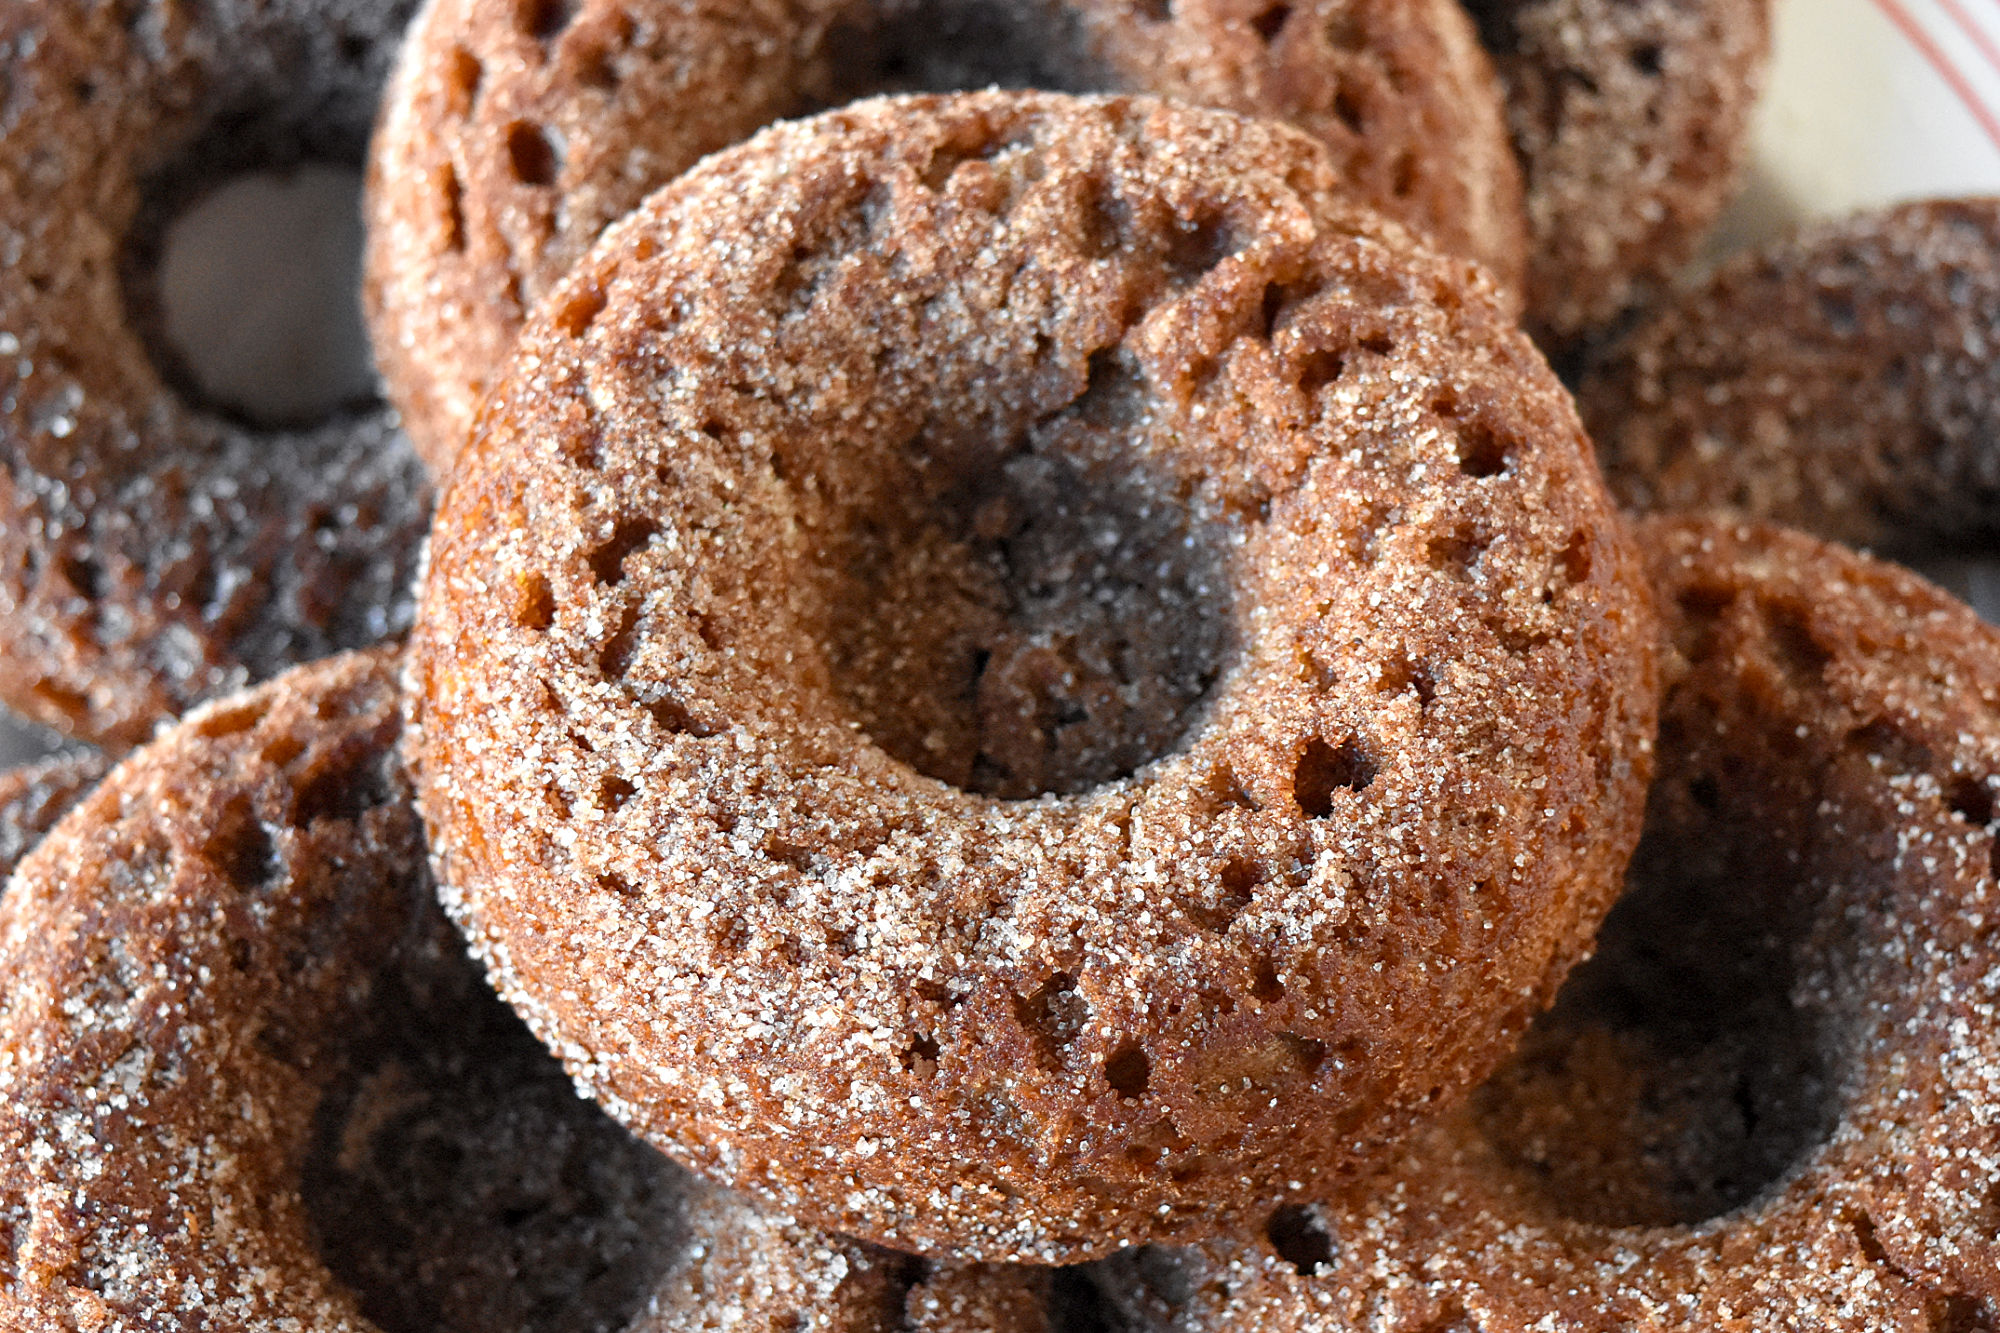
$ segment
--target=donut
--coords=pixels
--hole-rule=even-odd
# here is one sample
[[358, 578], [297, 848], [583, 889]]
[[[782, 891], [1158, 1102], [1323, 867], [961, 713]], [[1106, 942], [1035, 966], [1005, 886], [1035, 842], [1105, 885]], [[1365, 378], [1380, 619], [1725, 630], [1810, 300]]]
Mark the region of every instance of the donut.
[[1613, 487], [1625, 503], [1644, 510], [1704, 510], [1789, 524], [1844, 543], [1914, 550], [1949, 545], [1971, 547], [2000, 533], [2000, 375], [1993, 352], [2000, 321], [2000, 198], [1922, 201], [1809, 228], [1725, 264], [1709, 279], [1653, 314], [1601, 357], [1579, 384], [1579, 403]]
[[876, 100], [770, 130], [684, 175], [612, 230], [546, 301], [442, 499], [411, 654], [412, 758], [446, 900], [503, 992], [590, 1092], [643, 1137], [794, 1216], [902, 1249], [1062, 1263], [1141, 1241], [1212, 1232], [1246, 1200], [1323, 1179], [1483, 1076], [1585, 948], [1635, 837], [1650, 749], [1654, 634], [1642, 578], [1564, 395], [1475, 263], [1441, 258], [1345, 194], [1323, 150], [1289, 126], [1147, 99], [999, 93]]
[[1529, 328], [1549, 348], [1566, 352], [1666, 286], [1687, 261], [1732, 195], [1771, 44], [1770, 0], [1466, 0], [1505, 89], [1507, 122], [1524, 177], [1529, 242], [1526, 293]]
[[302, 160], [360, 156], [391, 46], [411, 8], [410, 0], [216, 0], [202, 5], [13, 0], [0, 8], [7, 94], [0, 122], [0, 420], [0, 703], [80, 737], [123, 749], [190, 704], [301, 660], [372, 642], [408, 626], [410, 585], [429, 505], [422, 468], [386, 407], [359, 408], [291, 428], [252, 428], [196, 395], [148, 355], [161, 346], [152, 256], [177, 205], [244, 168], [284, 169]]
[[0, 891], [18, 862], [38, 841], [108, 770], [108, 762], [100, 753], [87, 751], [55, 756], [0, 773]]
[[1451, 0], [953, 0], [787, 0], [726, 7], [686, 0], [433, 0], [417, 20], [389, 92], [371, 160], [367, 294], [382, 372], [420, 450], [440, 477], [468, 435], [476, 406], [531, 309], [609, 224], [696, 161], [772, 121], [874, 92], [1027, 85], [1073, 91], [1150, 92], [1293, 121], [1326, 141], [1346, 179], [1381, 208], [1458, 252], [1484, 260], [1510, 290], [1518, 290], [1525, 257], [1519, 173], [1508, 146], [1498, 87], [1465, 13]]
[[1392, 1167], [1354, 1191], [1305, 1205], [1276, 1198], [1257, 1237], [1119, 1256], [1100, 1273], [1105, 1292], [1136, 1330], [1538, 1330], [1544, 1333], [1705, 1330], [1931, 1333], [2000, 1327], [2000, 1248], [1993, 1221], [2000, 1156], [2000, 954], [1996, 954], [1995, 800], [2000, 784], [2000, 634], [1916, 575], [1794, 532], [1681, 517], [1647, 520], [1641, 532], [1678, 661], [1662, 704], [1658, 772], [1628, 890], [1606, 924], [1601, 953], [1579, 969], [1513, 1060], [1450, 1119], [1419, 1132]]
[[575, 1096], [559, 1065], [488, 990], [436, 903], [394, 747], [399, 722], [394, 659], [379, 650], [320, 662], [199, 711], [118, 769], [21, 867], [0, 906], [0, 1326], [19, 1330], [329, 1328], [407, 1333], [813, 1327], [855, 1333], [909, 1329], [1045, 1332], [1065, 1292], [1045, 1274], [927, 1263], [803, 1228], [690, 1176]]

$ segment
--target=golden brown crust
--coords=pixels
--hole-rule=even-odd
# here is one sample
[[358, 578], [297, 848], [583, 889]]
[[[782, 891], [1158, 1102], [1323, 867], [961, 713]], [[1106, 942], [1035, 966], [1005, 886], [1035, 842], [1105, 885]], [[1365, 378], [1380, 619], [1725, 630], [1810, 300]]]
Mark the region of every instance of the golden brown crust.
[[154, 340], [136, 321], [135, 237], [156, 223], [147, 189], [159, 174], [215, 179], [244, 164], [283, 165], [291, 155], [358, 153], [408, 0], [219, 0], [199, 8], [153, 0], [132, 5], [11, 3], [0, 9], [7, 93], [0, 119], [0, 214], [9, 220], [0, 283], [0, 633], [0, 700], [32, 717], [120, 749], [143, 738], [161, 718], [294, 662], [373, 642], [408, 625], [408, 588], [429, 505], [421, 467], [384, 408], [297, 430], [250, 430], [202, 410], [165, 383], [146, 351]]
[[1624, 501], [1643, 510], [1708, 510], [1793, 524], [1834, 540], [1904, 548], [1975, 543], [2000, 535], [2000, 361], [1993, 342], [2000, 323], [2000, 198], [1927, 201], [1818, 226], [1732, 261], [1648, 319], [1607, 352], [1585, 378], [1578, 398], [1612, 485]]
[[0, 774], [0, 887], [10, 875], [20, 860], [105, 773], [110, 763], [101, 753], [87, 751], [53, 757]]
[[1266, 1241], [1120, 1258], [1103, 1285], [1143, 1328], [1398, 1333], [1479, 1328], [1581, 1333], [1701, 1331], [1927, 1333], [2000, 1327], [2000, 1245], [1993, 1226], [1993, 1181], [2000, 1176], [2000, 1053], [1995, 800], [2000, 797], [2000, 634], [1918, 577], [1797, 534], [1683, 519], [1650, 521], [1641, 530], [1680, 668], [1662, 706], [1660, 769], [1628, 894], [1607, 924], [1603, 952], [1580, 969], [1516, 1058], [1453, 1120], [1419, 1134], [1398, 1165], [1344, 1202], [1274, 1212]]
[[1046, 1261], [1216, 1228], [1245, 1200], [1319, 1179], [1482, 1075], [1583, 950], [1634, 837], [1650, 745], [1653, 628], [1635, 557], [1605, 500], [1566, 398], [1474, 265], [1440, 259], [1344, 196], [1314, 141], [1283, 126], [1145, 100], [989, 94], [872, 102], [774, 129], [686, 175], [613, 230], [532, 325], [441, 510], [413, 660], [423, 798], [448, 896], [506, 994], [619, 1118], [697, 1164], [822, 1222], [912, 1248]]
[[1519, 290], [1526, 256], [1519, 171], [1507, 142], [1497, 82], [1456, 0], [1185, 0], [1171, 6], [1112, 0], [770, 0], [721, 7], [702, 0], [587, 0], [569, 5], [433, 0], [416, 24], [389, 95], [371, 166], [368, 300], [385, 378], [420, 448], [438, 474], [463, 445], [478, 401], [510, 350], [523, 317], [611, 221], [700, 158], [774, 120], [872, 92], [1000, 85], [1156, 93], [1290, 120], [1325, 140], [1345, 180], [1379, 206], [1455, 251], [1487, 262], [1509, 291]]
[[127, 762], [25, 863], [0, 907], [0, 1327], [23, 1330], [382, 1329], [392, 1333], [568, 1333], [581, 1327], [651, 1333], [722, 1327], [1046, 1331], [1050, 1285], [1039, 1275], [925, 1265], [771, 1217], [672, 1165], [575, 1096], [559, 1067], [485, 988], [430, 893], [417, 823], [394, 759], [398, 712], [393, 659], [380, 652], [322, 662], [202, 711]]
[[1688, 259], [1731, 195], [1770, 47], [1770, 0], [1466, 0], [1506, 88], [1508, 124], [1525, 174], [1529, 240], [1527, 303], [1530, 329], [1550, 347], [1566, 347], [1662, 289]]

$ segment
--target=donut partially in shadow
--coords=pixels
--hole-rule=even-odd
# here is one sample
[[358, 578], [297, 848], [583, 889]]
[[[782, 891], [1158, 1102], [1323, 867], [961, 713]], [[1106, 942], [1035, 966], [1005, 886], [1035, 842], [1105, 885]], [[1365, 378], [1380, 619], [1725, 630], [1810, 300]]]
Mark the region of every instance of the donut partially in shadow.
[[2000, 532], [2000, 234], [2000, 197], [1924, 201], [1817, 225], [1732, 260], [1655, 312], [1598, 357], [1580, 383], [1578, 400], [1612, 486], [1625, 503], [1644, 510], [1695, 510], [1786, 523], [1834, 540], [1906, 551], [1949, 549], [1984, 555]]
[[255, 421], [203, 395], [163, 336], [158, 267], [167, 227], [179, 207], [232, 175], [327, 160], [358, 165], [390, 54], [413, 5], [407, 0], [218, 0], [198, 6], [140, 0], [19, 2], [0, 5], [0, 47], [8, 53], [0, 125], [0, 555], [0, 703], [81, 737], [122, 749], [195, 702], [339, 649], [363, 646], [408, 627], [410, 584], [430, 505], [422, 469], [388, 409], [369, 395], [308, 421]]
[[434, 901], [416, 817], [398, 770], [396, 660], [382, 651], [328, 660], [201, 711], [123, 764], [24, 861], [0, 905], [0, 1325], [21, 1330], [313, 1328], [398, 1333], [556, 1333], [732, 1327], [1049, 1333], [1075, 1286], [1045, 1275], [927, 1263], [800, 1227], [688, 1175], [577, 1097], [558, 1065], [487, 988]]
[[1689, 260], [1731, 197], [1748, 145], [1750, 124], [1771, 47], [1770, 0], [1466, 0], [1504, 83], [1509, 130], [1523, 169], [1529, 234], [1526, 290], [1528, 327], [1554, 351], [1568, 350], [1656, 296]]
[[1599, 954], [1581, 968], [1511, 1062], [1449, 1121], [1419, 1133], [1391, 1170], [1314, 1204], [1276, 1198], [1256, 1239], [1120, 1257], [1103, 1270], [1104, 1289], [1139, 1329], [1416, 1333], [1500, 1329], [1576, 1333], [1736, 1329], [1922, 1333], [2000, 1328], [2000, 1029], [1993, 1017], [2000, 1002], [2000, 634], [1914, 575], [1787, 531], [1667, 518], [1641, 528], [1679, 665], [1662, 707], [1659, 772], [1627, 895], [1610, 916]]

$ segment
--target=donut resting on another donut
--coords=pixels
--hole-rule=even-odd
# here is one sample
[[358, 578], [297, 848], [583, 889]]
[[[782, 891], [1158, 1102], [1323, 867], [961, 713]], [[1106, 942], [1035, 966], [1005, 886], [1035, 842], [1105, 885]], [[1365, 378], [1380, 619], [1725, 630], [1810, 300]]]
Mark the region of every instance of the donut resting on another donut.
[[1532, 1329], [1558, 1333], [1703, 1331], [1920, 1333], [2000, 1327], [2000, 1244], [1993, 1225], [1994, 1181], [2000, 1178], [2000, 940], [2000, 820], [2000, 634], [1914, 575], [1784, 530], [1656, 518], [1640, 529], [1680, 666], [1662, 705], [1659, 775], [1627, 899], [1611, 914], [1600, 955], [1584, 965], [1514, 1059], [1452, 1119], [1419, 1132], [1390, 1169], [1341, 1198], [1305, 1205], [1274, 1197], [1264, 1240], [1122, 1256], [1103, 1271], [1103, 1287], [1141, 1329], [1412, 1333], [1466, 1329]]
[[1346, 197], [1320, 148], [1290, 128], [1150, 100], [980, 94], [870, 102], [774, 129], [686, 175], [609, 233], [532, 324], [441, 509], [412, 662], [419, 785], [447, 898], [513, 1004], [616, 1116], [704, 1169], [827, 1226], [930, 1252], [1054, 1261], [1218, 1229], [1247, 1202], [1326, 1179], [1485, 1075], [1585, 948], [1635, 834], [1651, 735], [1653, 627], [1642, 582], [1563, 393], [1476, 265], [1442, 258]]
[[877, 93], [1011, 86], [1156, 94], [1286, 120], [1320, 137], [1350, 188], [1452, 251], [1486, 262], [1509, 292], [1520, 290], [1525, 251], [1519, 171], [1507, 142], [1498, 83], [1457, 0], [1019, 0], [766, 0], [720, 7], [693, 0], [586, 0], [573, 4], [433, 0], [416, 22], [387, 98], [371, 161], [368, 293], [372, 323], [389, 390], [433, 472], [442, 478], [470, 432], [477, 404], [510, 352], [524, 317], [610, 223], [706, 154], [738, 142], [766, 123]]

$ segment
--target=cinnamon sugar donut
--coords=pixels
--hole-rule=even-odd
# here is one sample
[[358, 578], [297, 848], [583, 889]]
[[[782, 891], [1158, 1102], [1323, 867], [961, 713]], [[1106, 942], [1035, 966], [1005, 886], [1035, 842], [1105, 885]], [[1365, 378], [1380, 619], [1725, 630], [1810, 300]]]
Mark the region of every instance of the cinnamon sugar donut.
[[1508, 125], [1525, 177], [1529, 239], [1526, 290], [1530, 328], [1551, 347], [1569, 346], [1662, 288], [1687, 261], [1731, 197], [1771, 45], [1770, 0], [1466, 0], [1505, 87]]
[[1995, 356], [2000, 319], [2000, 198], [1919, 202], [1810, 228], [1736, 260], [1653, 315], [1604, 355], [1583, 380], [1578, 399], [1612, 484], [1626, 502], [1642, 509], [1707, 509], [1789, 523], [1844, 542], [1905, 548], [1974, 543], [2000, 534], [2000, 360]]
[[1453, 0], [995, 0], [768, 0], [720, 7], [693, 0], [434, 0], [417, 21], [389, 94], [371, 165], [368, 294], [383, 373], [419, 447], [438, 475], [465, 441], [479, 397], [510, 351], [523, 317], [608, 224], [697, 160], [772, 121], [875, 92], [1023, 85], [1077, 91], [1151, 92], [1291, 121], [1324, 139], [1345, 179], [1382, 209], [1490, 266], [1510, 292], [1519, 288], [1525, 257], [1519, 171], [1509, 149], [1496, 81], [1465, 14]]
[[775, 1219], [672, 1165], [575, 1095], [557, 1064], [484, 987], [429, 891], [418, 828], [393, 757], [398, 723], [392, 659], [378, 653], [320, 663], [202, 712], [126, 763], [21, 868], [0, 906], [0, 1326], [17, 1330], [331, 1328], [409, 1333], [497, 1333], [750, 1328], [1048, 1330], [1053, 1296], [1047, 1276], [925, 1264]]
[[422, 797], [448, 899], [514, 1005], [616, 1116], [702, 1168], [830, 1227], [924, 1251], [1053, 1261], [1221, 1227], [1245, 1202], [1319, 1182], [1484, 1074], [1586, 946], [1634, 836], [1650, 741], [1652, 625], [1637, 568], [1564, 396], [1476, 265], [1440, 259], [1345, 195], [1318, 145], [1289, 127], [1147, 100], [993, 94], [877, 101], [775, 128], [687, 174], [606, 235], [533, 322], [441, 507], [411, 661]]
[[409, 585], [429, 506], [421, 468], [387, 410], [378, 406], [300, 428], [251, 428], [184, 394], [147, 355], [160, 345], [146, 258], [177, 203], [245, 167], [280, 168], [305, 158], [358, 157], [393, 43], [411, 0], [218, 0], [202, 5], [12, 0], [0, 7], [7, 93], [0, 119], [0, 485], [0, 703], [114, 748], [130, 744], [191, 703], [304, 659], [371, 642], [407, 626]]
[[2000, 634], [1916, 576], [1794, 533], [1684, 520], [1650, 521], [1641, 532], [1682, 665], [1662, 704], [1660, 769], [1628, 894], [1607, 922], [1601, 953], [1580, 969], [1512, 1062], [1451, 1120], [1419, 1133], [1393, 1168], [1345, 1200], [1304, 1206], [1275, 1197], [1260, 1239], [1118, 1259], [1103, 1283], [1138, 1329], [1412, 1333], [1451, 1330], [1923, 1333], [2000, 1328], [2000, 1245], [1993, 1225], [2000, 1168], [2000, 892], [1995, 886], [2000, 776]]

